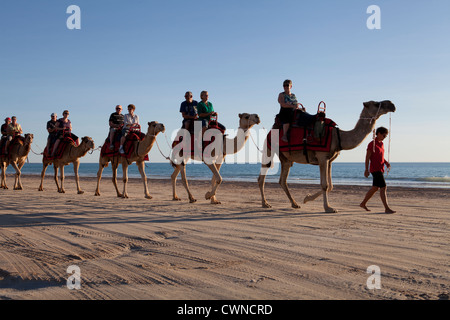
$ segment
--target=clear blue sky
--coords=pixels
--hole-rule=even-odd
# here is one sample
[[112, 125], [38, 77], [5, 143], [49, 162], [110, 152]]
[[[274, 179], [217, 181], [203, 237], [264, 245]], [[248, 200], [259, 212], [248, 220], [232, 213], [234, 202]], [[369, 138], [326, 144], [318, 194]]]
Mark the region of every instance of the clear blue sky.
[[[116, 104], [135, 104], [142, 123], [155, 120], [165, 124], [168, 136], [182, 124], [179, 110], [185, 91], [190, 90], [199, 101], [200, 90], [207, 90], [222, 123], [231, 129], [237, 129], [239, 112], [258, 113], [263, 121], [259, 128], [270, 128], [279, 109], [276, 99], [286, 78], [294, 81], [293, 91], [308, 111], [315, 112], [320, 100], [327, 102], [327, 114], [344, 130], [352, 129], [357, 121], [364, 101], [389, 99], [397, 105], [397, 111], [392, 117], [391, 161], [450, 161], [450, 61], [450, 1], [366, 1], [362, 0], [328, 1], [273, 0], [179, 1], [48, 0], [30, 1], [1, 1], [0, 11], [0, 118], [16, 115], [24, 130], [35, 135], [34, 151], [41, 152], [47, 137], [45, 126], [52, 112], [62, 113], [63, 109], [69, 109], [75, 135], [92, 136], [97, 145], [102, 145], [108, 132], [108, 119]], [[73, 4], [81, 7], [81, 30], [70, 30], [66, 28], [67, 7]], [[381, 30], [369, 30], [366, 26], [367, 8], [374, 4], [381, 8]], [[338, 160], [363, 162], [369, 136], [359, 148], [342, 153]], [[162, 134], [157, 138], [164, 153], [170, 152]], [[152, 161], [164, 161], [155, 147], [150, 154]], [[98, 162], [98, 151], [84, 158], [83, 162]], [[389, 126], [389, 117], [385, 116], [376, 125]], [[29, 161], [40, 162], [41, 158], [32, 154]]]

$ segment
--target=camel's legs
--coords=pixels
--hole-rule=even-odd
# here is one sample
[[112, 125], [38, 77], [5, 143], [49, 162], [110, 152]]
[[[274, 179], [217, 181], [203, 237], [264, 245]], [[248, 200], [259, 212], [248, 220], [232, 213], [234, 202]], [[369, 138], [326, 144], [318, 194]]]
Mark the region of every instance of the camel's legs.
[[124, 198], [128, 198], [127, 190], [128, 174], [128, 164], [126, 160], [123, 160], [122, 162], [123, 180], [123, 185], [124, 183], [122, 197]]
[[38, 189], [38, 191], [42, 191], [44, 190], [43, 185], [43, 183], [45, 175], [46, 170], [48, 166], [48, 164], [47, 163], [43, 163], [43, 169], [41, 173], [41, 181], [40, 185]]
[[15, 179], [13, 187], [13, 190], [18, 190], [18, 178], [20, 174], [20, 171], [18, 167], [16, 162], [15, 161], [11, 161], [10, 164], [13, 168], [15, 171]]
[[97, 188], [96, 186], [95, 196], [100, 196], [99, 185], [100, 187], [100, 181], [102, 177], [102, 173], [105, 166], [100, 160], [99, 167], [99, 169], [97, 173]]
[[180, 170], [181, 166], [180, 165], [176, 165], [174, 169], [174, 171], [171, 176], [172, 187], [173, 191], [173, 199], [171, 200], [178, 200], [176, 201], [182, 200], [177, 196], [176, 189], [176, 185], [177, 177], [181, 169]]
[[64, 184], [64, 178], [65, 180], [64, 171], [64, 165], [63, 165], [61, 166], [60, 167], [60, 184], [61, 182], [60, 191], [58, 192], [62, 193], [65, 193]]
[[328, 192], [331, 192], [333, 190], [332, 175], [332, 161], [330, 161], [332, 160], [328, 161], [328, 174], [327, 172], [328, 176]]
[[[21, 173], [18, 178], [18, 182], [20, 190], [24, 189], [23, 188], [21, 181]], [[19, 162], [18, 168], [19, 166], [20, 173], [25, 163], [24, 161], [20, 163]]]
[[[329, 161], [328, 166], [328, 175], [327, 179], [328, 183], [328, 192], [332, 191], [333, 189], [332, 179], [332, 175], [331, 171], [332, 163], [333, 162]], [[323, 190], [321, 190], [312, 195], [310, 194], [308, 194], [304, 199], [304, 203], [315, 200], [316, 199], [321, 195], [323, 194]]]
[[59, 167], [55, 164], [53, 164], [54, 168], [54, 179], [57, 186], [58, 193], [59, 191], [60, 193], [60, 188], [58, 180], [58, 173]]
[[193, 203], [197, 201], [193, 196], [191, 192], [190, 191], [186, 175], [186, 166], [184, 163], [181, 168], [181, 173], [182, 183], [186, 190], [187, 191], [190, 202], [191, 203]]
[[222, 182], [222, 178], [215, 164], [214, 163], [212, 164], [207, 164], [208, 168], [210, 169], [213, 174], [213, 180], [215, 177], [215, 181], [211, 191], [206, 193], [205, 197], [206, 199], [210, 199], [215, 195], [218, 188]]
[[22, 168], [24, 164], [23, 162], [18, 164], [16, 162], [12, 162], [11, 164], [15, 170], [16, 171], [15, 178], [14, 186], [14, 190], [22, 190], [23, 188], [22, 184], [21, 183], [21, 168]]
[[144, 185], [144, 188], [145, 198], [149, 199], [153, 199], [152, 198], [149, 193], [148, 189], [147, 178], [145, 172], [145, 165], [144, 161], [136, 161], [136, 164], [138, 168], [141, 175], [142, 180]]
[[118, 161], [111, 161], [112, 163], [112, 181], [116, 191], [117, 197], [122, 197], [122, 195], [119, 191], [117, 181], [117, 175], [118, 165], [119, 165]]
[[293, 162], [289, 160], [285, 159], [281, 161], [281, 171], [279, 183], [285, 192], [289, 199], [293, 208], [300, 208], [300, 207], [293, 198], [288, 187], [287, 182], [287, 178], [289, 174], [291, 168], [293, 164]]
[[330, 169], [329, 161], [328, 159], [324, 159], [319, 161], [320, 172], [321, 188], [322, 186], [323, 201], [325, 212], [329, 213], [336, 212], [338, 211], [330, 206], [328, 201], [329, 183], [329, 167]]
[[83, 190], [82, 192], [81, 186], [80, 188], [79, 177], [78, 171], [79, 169], [80, 163], [79, 159], [78, 159], [73, 162], [74, 171], [76, 182], [78, 194], [83, 194], [84, 192]]
[[262, 165], [259, 177], [258, 178], [258, 183], [260, 190], [262, 202], [262, 206], [265, 208], [271, 208], [271, 205], [267, 202], [264, 189], [266, 176], [268, 171], [270, 167], [268, 167], [264, 165]]
[[7, 169], [6, 163], [2, 162], [1, 165], [1, 171], [2, 169], [1, 178], [1, 188], [8, 189], [8, 188], [6, 184], [6, 167]]
[[[221, 202], [217, 200], [215, 195], [211, 196], [211, 203], [214, 204], [221, 204]], [[216, 175], [213, 175], [211, 182], [212, 186], [213, 189], [216, 184]], [[215, 165], [217, 169], [218, 174], [222, 165], [222, 163], [216, 163]]]

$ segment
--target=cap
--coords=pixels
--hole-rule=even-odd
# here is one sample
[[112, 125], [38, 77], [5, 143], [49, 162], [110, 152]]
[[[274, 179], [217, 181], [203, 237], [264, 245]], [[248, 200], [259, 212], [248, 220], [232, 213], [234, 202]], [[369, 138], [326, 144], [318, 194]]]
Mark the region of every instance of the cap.
[[7, 120], [11, 121], [11, 118], [7, 117], [6, 119], [5, 117], [5, 121], [9, 121]]
[[57, 114], [56, 113], [52, 113], [51, 116], [52, 117], [57, 116]]

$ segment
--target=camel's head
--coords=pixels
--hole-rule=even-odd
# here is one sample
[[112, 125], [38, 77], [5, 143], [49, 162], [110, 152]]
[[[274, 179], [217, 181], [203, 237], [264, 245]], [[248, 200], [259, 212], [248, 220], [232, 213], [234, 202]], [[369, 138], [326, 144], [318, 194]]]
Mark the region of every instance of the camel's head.
[[156, 121], [151, 121], [153, 122], [148, 122], [148, 133], [146, 134], [155, 135], [155, 137], [158, 133], [163, 132], [163, 133], [165, 132], [165, 128], [163, 124]]
[[365, 102], [363, 103], [364, 107], [364, 111], [362, 112], [365, 112], [367, 117], [374, 117], [377, 119], [382, 115], [386, 114], [389, 112], [395, 112], [396, 108], [394, 104], [390, 101], [388, 100], [384, 100], [386, 101], [382, 101], [378, 102], [374, 101]]
[[26, 134], [25, 135], [25, 143], [30, 144], [32, 143], [34, 137], [33, 134], [28, 133]]
[[86, 136], [81, 139], [82, 141], [82, 143], [84, 143], [88, 149], [94, 149], [95, 147], [93, 139], [90, 137], [89, 137]]
[[258, 115], [257, 114], [241, 113], [243, 114], [239, 114], [240, 122], [239, 124], [240, 128], [247, 129], [251, 128], [254, 125], [256, 125], [260, 123], [260, 120]]

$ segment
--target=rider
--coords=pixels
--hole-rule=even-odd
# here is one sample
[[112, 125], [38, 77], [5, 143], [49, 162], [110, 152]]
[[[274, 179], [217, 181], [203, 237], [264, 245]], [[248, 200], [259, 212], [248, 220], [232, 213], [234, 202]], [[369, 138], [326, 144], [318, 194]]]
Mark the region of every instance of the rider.
[[[199, 118], [202, 122], [202, 135], [206, 130], [207, 128], [212, 116], [217, 116], [217, 114], [214, 110], [212, 103], [208, 101], [208, 97], [209, 97], [208, 91], [202, 91], [200, 95], [202, 101], [198, 103], [198, 105], [197, 109]], [[226, 129], [223, 125], [218, 122], [217, 121], [218, 126], [222, 129], [221, 130], [225, 131]]]
[[11, 118], [7, 117], [4, 124], [2, 124], [1, 129], [1, 131], [2, 139], [7, 137], [7, 129], [9, 125], [11, 122]]
[[115, 112], [110, 115], [109, 122], [110, 129], [109, 134], [109, 138], [110, 144], [109, 149], [112, 150], [114, 149], [114, 137], [116, 132], [120, 134], [121, 133], [121, 129], [124, 123], [124, 116], [125, 115], [121, 114], [122, 110], [122, 106], [121, 105], [117, 105], [115, 109], [116, 109], [116, 112]]
[[48, 121], [46, 126], [47, 130], [49, 133], [47, 140], [47, 144], [46, 148], [47, 150], [47, 154], [50, 154], [50, 146], [56, 141], [57, 137], [56, 125], [57, 123], [57, 115], [56, 113], [52, 113], [51, 116], [51, 120]]
[[180, 111], [182, 114], [183, 119], [182, 124], [182, 128], [189, 130], [189, 128], [192, 123], [192, 121], [197, 119], [198, 117], [197, 108], [198, 102], [194, 100], [193, 101], [193, 96], [192, 92], [189, 91], [185, 93], [185, 97], [186, 101], [183, 101], [180, 106]]
[[131, 127], [134, 125], [139, 125], [139, 118], [138, 116], [134, 114], [134, 112], [136, 108], [133, 104], [129, 104], [131, 105], [128, 105], [128, 112], [129, 113], [124, 116], [124, 123], [122, 131], [122, 136], [120, 141], [120, 145], [119, 152], [123, 154], [124, 153], [123, 145], [129, 132]]
[[14, 115], [11, 119], [11, 123], [8, 125], [7, 130], [7, 138], [5, 146], [5, 154], [9, 153], [8, 152], [8, 146], [15, 136], [22, 134], [22, 132], [23, 132], [21, 127], [20, 124], [17, 123], [16, 118]]
[[63, 139], [65, 135], [69, 134], [70, 136], [72, 129], [71, 121], [68, 118], [69, 114], [69, 110], [64, 110], [63, 114], [63, 118], [58, 119], [55, 127], [56, 133], [56, 140], [54, 145], [53, 148], [51, 156], [54, 157], [55, 153], [56, 152], [61, 140]]
[[[7, 117], [4, 124], [2, 124], [1, 129], [1, 135], [0, 146], [3, 146], [4, 143], [6, 143], [7, 135], [7, 129], [10, 123], [11, 123], [11, 119], [8, 117]], [[0, 153], [1, 155], [1, 150]]]
[[[280, 107], [279, 118], [283, 126], [283, 135], [281, 139], [286, 142], [288, 142], [287, 133], [289, 129], [290, 124], [294, 117], [294, 109], [300, 109], [299, 106], [300, 106], [294, 93], [291, 92], [292, 86], [292, 81], [288, 79], [283, 82], [284, 92], [279, 93], [278, 100]], [[303, 108], [300, 110], [305, 111], [305, 109]]]

